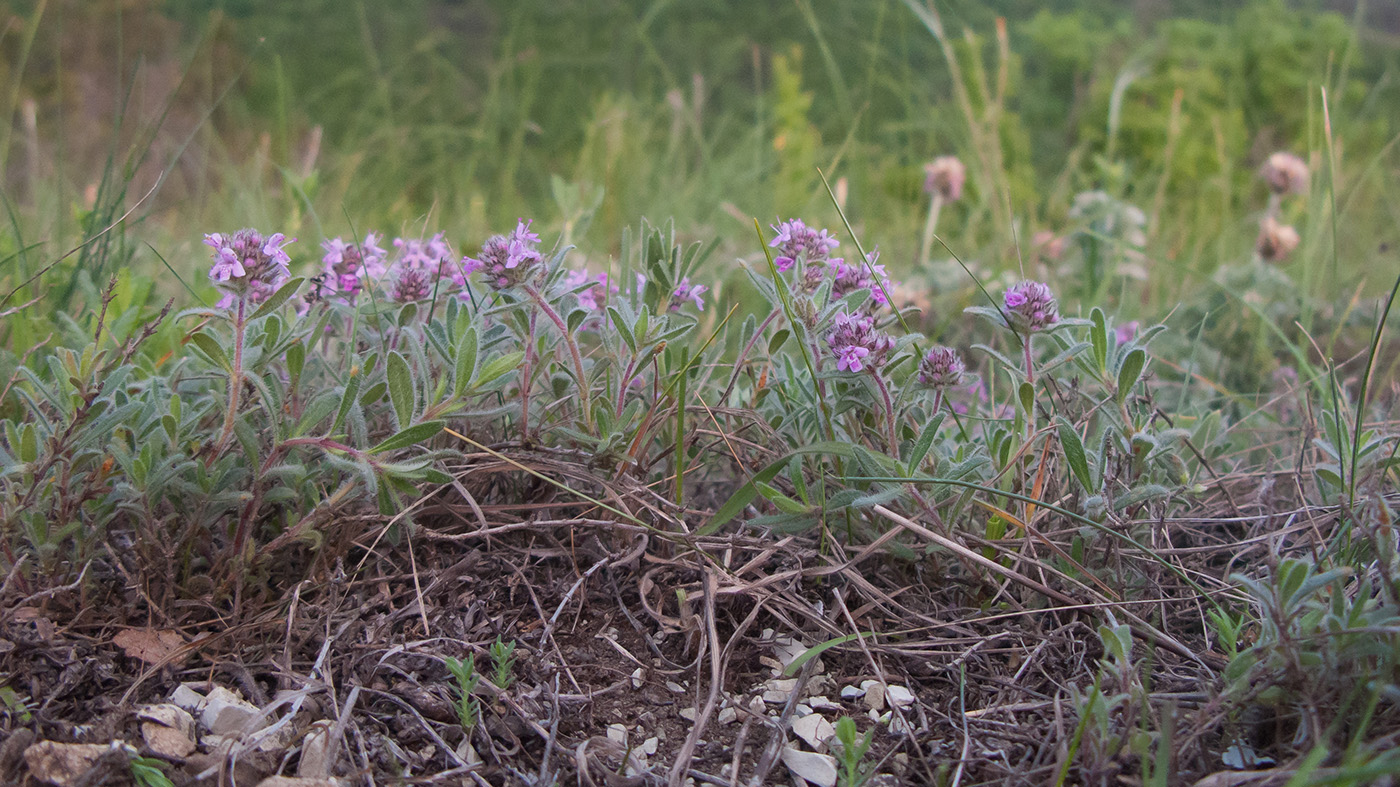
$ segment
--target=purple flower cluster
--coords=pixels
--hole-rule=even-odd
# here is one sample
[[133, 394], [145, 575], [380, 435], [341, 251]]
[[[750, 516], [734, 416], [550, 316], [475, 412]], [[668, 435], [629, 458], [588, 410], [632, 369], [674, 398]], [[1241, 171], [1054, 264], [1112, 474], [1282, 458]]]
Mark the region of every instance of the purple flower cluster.
[[[377, 279], [386, 273], [386, 251], [378, 246], [379, 236], [371, 231], [366, 236], [363, 243], [347, 242], [339, 237], [323, 241], [322, 246], [326, 253], [322, 259], [324, 278], [321, 286], [329, 293], [339, 294], [347, 303], [354, 303], [357, 296], [366, 288], [366, 282]], [[398, 246], [402, 241], [395, 241]]]
[[530, 231], [528, 221], [520, 220], [515, 230], [510, 235], [497, 235], [490, 238], [483, 244], [480, 259], [466, 258], [462, 259], [463, 275], [468, 276], [479, 270], [483, 272], [489, 284], [498, 289], [504, 289], [530, 281], [536, 274], [543, 258], [538, 249], [539, 235]]
[[832, 296], [839, 299], [857, 290], [871, 290], [873, 304], [881, 307], [887, 305], [888, 299], [886, 295], [894, 286], [887, 274], [883, 265], [875, 264], [879, 254], [878, 249], [873, 249], [869, 256], [870, 265], [858, 261], [854, 264], [849, 264], [840, 259], [832, 260], [830, 265], [833, 278]]
[[453, 263], [454, 255], [443, 234], [439, 233], [426, 240], [397, 238], [392, 242], [397, 251], [397, 258], [391, 268], [390, 296], [395, 302], [405, 303], [430, 298], [439, 286], [439, 282], [443, 280], [450, 282], [449, 288], [457, 284], [457, 272]]
[[917, 378], [920, 384], [928, 388], [940, 391], [958, 385], [966, 369], [965, 363], [955, 349], [937, 344], [927, 352], [920, 363]]
[[773, 261], [780, 272], [786, 272], [800, 262], [809, 265], [831, 262], [839, 262], [839, 259], [830, 259], [830, 254], [840, 243], [824, 229], [819, 230], [809, 227], [800, 219], [793, 219], [772, 226], [777, 236], [768, 244], [779, 251]]
[[673, 312], [679, 311], [684, 303], [693, 302], [697, 310], [704, 311], [703, 295], [709, 289], [706, 285], [692, 284], [689, 278], [685, 276], [678, 284], [672, 293], [669, 310]]
[[283, 233], [275, 233], [265, 238], [255, 229], [243, 229], [231, 234], [213, 233], [205, 235], [204, 244], [213, 249], [213, 264], [209, 271], [209, 277], [226, 292], [218, 304], [224, 308], [230, 306], [242, 296], [255, 304], [271, 296], [284, 281], [289, 278], [288, 266], [290, 258], [283, 247], [296, 239], [287, 239]]
[[875, 328], [875, 320], [871, 315], [842, 313], [836, 316], [832, 329], [826, 339], [837, 360], [838, 370], [850, 372], [860, 372], [867, 368], [878, 369], [894, 346], [894, 340]]
[[1009, 288], [1004, 295], [1004, 304], [1014, 325], [1029, 332], [1041, 331], [1059, 321], [1056, 301], [1050, 289], [1046, 284], [1035, 281], [1023, 281]]

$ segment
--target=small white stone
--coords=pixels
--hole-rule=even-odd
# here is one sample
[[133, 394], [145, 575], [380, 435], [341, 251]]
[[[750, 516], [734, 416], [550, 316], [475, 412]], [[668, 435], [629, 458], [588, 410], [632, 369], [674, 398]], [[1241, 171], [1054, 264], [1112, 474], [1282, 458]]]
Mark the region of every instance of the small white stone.
[[696, 710], [691, 707], [679, 709], [679, 714], [681, 718], [693, 722], [696, 720], [697, 714]]
[[811, 706], [799, 702], [794, 708], [794, 716], [799, 717], [804, 717], [810, 715], [814, 712]]
[[840, 695], [843, 699], [857, 699], [865, 695], [865, 690], [857, 687], [848, 685], [841, 688]]
[[828, 710], [839, 711], [844, 708], [838, 703], [831, 700], [824, 695], [818, 695], [807, 698], [806, 703], [815, 710]]
[[311, 723], [303, 739], [297, 772], [298, 776], [309, 778], [323, 778], [330, 775], [332, 764], [329, 757], [331, 745], [331, 733], [334, 723], [328, 720], [322, 720]]
[[141, 728], [143, 737], [150, 749], [164, 757], [178, 760], [191, 754], [196, 748], [194, 719], [186, 710], [174, 704], [164, 704], [147, 707], [137, 712], [137, 718], [142, 721]]
[[657, 753], [659, 745], [659, 741], [658, 737], [650, 737], [643, 742], [639, 748], [642, 754], [648, 756], [652, 756]]
[[631, 681], [634, 689], [640, 689], [643, 682], [642, 678], [644, 673], [643, 668], [639, 667], [631, 673]]
[[784, 747], [781, 756], [782, 761], [794, 775], [820, 787], [834, 787], [838, 776], [836, 759], [828, 755], [802, 751], [792, 747]]
[[795, 720], [792, 725], [792, 730], [794, 734], [803, 740], [814, 750], [821, 750], [827, 741], [835, 735], [834, 726], [819, 714], [811, 714]]
[[913, 704], [916, 699], [914, 694], [906, 687], [899, 685], [889, 685], [886, 690], [887, 697], [891, 704], [900, 707], [906, 707]]
[[170, 697], [170, 702], [192, 714], [197, 713], [201, 710], [206, 701], [205, 695], [181, 683], [172, 693]]
[[789, 666], [798, 658], [808, 651], [809, 647], [800, 641], [789, 636], [776, 637], [773, 648], [775, 655], [780, 659], [785, 669]]
[[665, 684], [667, 689], [674, 693], [683, 694], [687, 691], [683, 686], [676, 682], [667, 680]]
[[624, 747], [627, 747], [628, 735], [628, 731], [626, 727], [619, 723], [609, 724], [606, 730], [606, 735], [608, 739]]
[[717, 722], [722, 725], [727, 725], [733, 723], [737, 718], [737, 712], [735, 708], [731, 707], [727, 707], [720, 710], [717, 715]]
[[215, 734], [226, 736], [242, 732], [253, 732], [243, 728], [260, 713], [258, 708], [222, 686], [217, 686], [208, 696], [201, 715], [201, 722], [206, 729]]
[[872, 680], [862, 681], [861, 687], [864, 691], [864, 700], [867, 707], [873, 710], [882, 710], [884, 707], [884, 686], [881, 682]]

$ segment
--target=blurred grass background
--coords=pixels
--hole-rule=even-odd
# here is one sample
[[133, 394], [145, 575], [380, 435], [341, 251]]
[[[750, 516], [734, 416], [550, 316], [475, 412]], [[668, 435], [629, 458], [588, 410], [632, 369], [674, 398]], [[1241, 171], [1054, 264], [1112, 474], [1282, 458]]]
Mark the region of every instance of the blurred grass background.
[[[925, 0], [722, 2], [718, 0], [407, 0], [397, 3], [252, 0], [10, 0], [0, 8], [0, 106], [7, 118], [0, 144], [6, 216], [0, 238], [1, 277], [16, 284], [42, 273], [28, 290], [69, 306], [111, 267], [131, 268], [152, 278], [133, 298], [179, 292], [165, 265], [200, 286], [203, 232], [253, 225], [302, 237], [293, 254], [309, 268], [321, 238], [374, 228], [402, 235], [444, 230], [463, 252], [521, 216], [536, 218], [548, 241], [563, 236], [600, 269], [619, 251], [620, 229], [641, 219], [675, 219], [683, 237], [722, 240], [718, 262], [757, 253], [751, 220], [797, 215], [841, 229], [816, 169], [827, 171], [867, 249], [876, 243], [895, 276], [934, 291], [946, 285], [914, 265], [925, 210], [922, 163], [939, 154], [957, 154], [970, 165], [968, 196], [945, 210], [939, 230], [952, 249], [987, 276], [1029, 265], [1029, 240], [1036, 231], [1068, 232], [1075, 194], [1097, 188], [1146, 212], [1145, 277], [1081, 295], [1155, 318], [1207, 292], [1216, 269], [1249, 259], [1266, 194], [1256, 169], [1274, 149], [1292, 150], [1314, 166], [1314, 188], [1291, 212], [1304, 244], [1285, 270], [1309, 302], [1375, 294], [1390, 284], [1400, 232], [1395, 145], [1400, 105], [1400, 3], [1011, 0], [938, 3], [944, 41], [932, 34]], [[55, 259], [130, 211], [123, 228], [55, 265]]]

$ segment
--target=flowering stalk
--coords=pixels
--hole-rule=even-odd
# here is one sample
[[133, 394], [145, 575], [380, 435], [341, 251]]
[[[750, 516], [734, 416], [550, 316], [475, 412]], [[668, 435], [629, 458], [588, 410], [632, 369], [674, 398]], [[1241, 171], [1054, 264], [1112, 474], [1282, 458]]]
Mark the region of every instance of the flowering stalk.
[[899, 456], [894, 404], [887, 385], [877, 369], [870, 368], [871, 376], [882, 397], [884, 406], [886, 437], [890, 454], [895, 457]]
[[918, 263], [920, 269], [925, 268], [929, 262], [933, 240], [936, 232], [936, 228], [943, 203], [943, 199], [941, 193], [935, 193], [931, 200], [929, 210], [923, 232]]
[[234, 322], [234, 351], [230, 369], [229, 400], [225, 422], [219, 438], [216, 442], [216, 447], [210, 457], [210, 464], [222, 453], [234, 429], [242, 385], [242, 363], [245, 340], [246, 321], [245, 317], [246, 299], [240, 296], [237, 300]]
[[581, 355], [577, 344], [569, 330], [566, 323], [557, 312], [534, 286], [527, 284], [522, 287], [539, 308], [558, 328], [568, 349], [574, 366], [580, 398], [580, 403], [586, 427], [591, 431], [593, 427], [589, 386], [586, 377]]
[[535, 310], [530, 310], [528, 317], [528, 325], [521, 371], [521, 380], [520, 384], [522, 401], [521, 405], [522, 421], [522, 442], [529, 443], [529, 424], [530, 392], [532, 373], [534, 342], [536, 323], [536, 314]]

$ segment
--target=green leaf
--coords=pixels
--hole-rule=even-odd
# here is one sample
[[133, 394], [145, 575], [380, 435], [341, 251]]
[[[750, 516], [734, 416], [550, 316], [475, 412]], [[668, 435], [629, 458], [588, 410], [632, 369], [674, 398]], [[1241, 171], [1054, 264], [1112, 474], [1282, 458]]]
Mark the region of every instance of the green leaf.
[[1081, 440], [1073, 425], [1061, 416], [1055, 416], [1059, 438], [1066, 460], [1075, 476], [1086, 492], [1093, 492], [1092, 478], [1085, 450]]
[[399, 428], [404, 429], [412, 422], [414, 406], [414, 387], [411, 371], [405, 358], [396, 351], [391, 351], [388, 357], [386, 371], [389, 394]]
[[1090, 332], [1095, 360], [1100, 374], [1107, 374], [1107, 340], [1106, 319], [1103, 311], [1098, 307], [1093, 307], [1090, 318], [1093, 325]]
[[344, 397], [336, 397], [333, 391], [329, 391], [317, 397], [307, 406], [300, 421], [291, 433], [292, 438], [303, 435], [322, 421], [333, 412], [337, 410], [337, 403], [343, 403]]
[[612, 320], [612, 325], [632, 352], [636, 353], [636, 341], [631, 330], [622, 314], [614, 307], [608, 306], [607, 310]]
[[787, 341], [791, 337], [791, 332], [785, 328], [776, 332], [770, 340], [768, 347], [768, 352], [770, 356], [777, 353]]
[[906, 466], [908, 473], [913, 474], [923, 462], [931, 448], [934, 439], [939, 428], [946, 417], [945, 413], [940, 412], [926, 425], [916, 442], [912, 445]]
[[363, 380], [363, 375], [356, 370], [352, 370], [350, 378], [345, 387], [335, 420], [328, 434], [334, 434], [338, 433], [357, 396]]
[[760, 494], [775, 505], [784, 514], [806, 514], [810, 513], [809, 507], [785, 495], [780, 491], [766, 483], [758, 482], [756, 486]]
[[370, 449], [369, 453], [381, 453], [398, 449], [417, 444], [427, 440], [435, 436], [445, 428], [446, 422], [441, 420], [435, 420], [409, 426]]
[[792, 457], [799, 454], [833, 455], [849, 458], [854, 456], [854, 446], [849, 443], [822, 441], [793, 451], [778, 459], [758, 472], [732, 495], [716, 512], [709, 522], [696, 531], [697, 536], [709, 535], [740, 514], [758, 493], [758, 484], [766, 484], [785, 468]]
[[298, 277], [291, 279], [284, 284], [257, 309], [249, 319], [256, 320], [271, 313], [281, 306], [294, 295], [296, 291], [306, 279]]
[[458, 341], [456, 351], [453, 393], [454, 397], [460, 397], [469, 385], [476, 370], [478, 350], [478, 339], [475, 327], [469, 327]]
[[303, 342], [297, 341], [288, 347], [286, 354], [286, 363], [291, 387], [294, 389], [298, 386], [300, 377], [304, 368], [305, 356], [305, 346]]
[[222, 346], [211, 336], [207, 332], [199, 331], [190, 337], [192, 342], [219, 366], [226, 370], [231, 370], [231, 364]]
[[495, 358], [484, 366], [475, 382], [475, 387], [483, 386], [502, 376], [512, 369], [517, 368], [524, 357], [524, 352], [517, 351]]
[[1146, 352], [1140, 348], [1135, 348], [1124, 357], [1118, 373], [1117, 384], [1117, 400], [1120, 404], [1124, 402], [1131, 390], [1135, 386], [1139, 379], [1146, 362]]
[[1023, 411], [1028, 419], [1033, 419], [1034, 411], [1034, 386], [1029, 382], [1022, 382], [1018, 388], [1018, 398]]
[[831, 639], [807, 649], [786, 666], [784, 670], [784, 677], [792, 677], [798, 674], [806, 663], [832, 648], [859, 639], [874, 636], [874, 632], [858, 632]]

